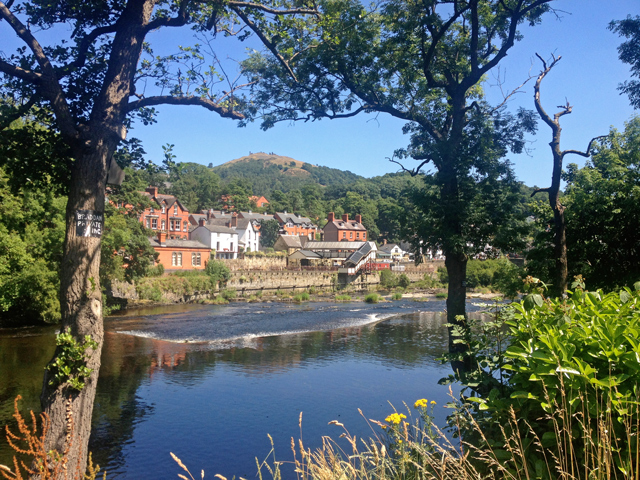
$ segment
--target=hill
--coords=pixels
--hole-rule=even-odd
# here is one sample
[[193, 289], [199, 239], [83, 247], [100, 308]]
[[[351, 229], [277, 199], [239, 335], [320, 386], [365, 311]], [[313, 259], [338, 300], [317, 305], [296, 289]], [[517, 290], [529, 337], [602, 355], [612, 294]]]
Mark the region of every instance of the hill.
[[225, 182], [233, 178], [241, 178], [246, 180], [252, 185], [253, 193], [257, 195], [264, 195], [268, 197], [273, 190], [280, 190], [286, 193], [293, 190], [298, 190], [306, 184], [318, 184], [324, 186], [342, 186], [365, 178], [348, 171], [344, 171], [327, 167], [313, 165], [296, 160], [290, 157], [278, 155], [271, 153], [258, 152], [227, 162], [211, 169]]

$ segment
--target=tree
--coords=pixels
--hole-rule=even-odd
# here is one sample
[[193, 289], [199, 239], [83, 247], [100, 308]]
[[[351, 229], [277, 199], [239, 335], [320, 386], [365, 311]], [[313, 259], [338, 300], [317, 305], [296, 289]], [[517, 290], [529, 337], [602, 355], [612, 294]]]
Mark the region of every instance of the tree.
[[174, 174], [168, 178], [171, 183], [170, 193], [176, 196], [190, 212], [198, 212], [204, 209], [209, 209], [214, 207], [221, 191], [219, 176], [213, 172], [208, 168], [202, 165], [194, 163], [178, 163]]
[[[493, 228], [506, 217], [500, 214], [504, 204], [493, 204], [494, 213], [488, 210], [489, 202], [477, 209], [466, 203], [482, 194], [489, 200], [492, 194], [483, 188], [499, 186], [503, 178], [509, 184], [512, 177], [508, 169], [491, 181], [486, 181], [490, 172], [498, 174], [498, 168], [482, 162], [487, 157], [494, 163], [508, 148], [518, 152], [522, 147], [521, 127], [532, 127], [532, 118], [525, 114], [517, 122], [481, 101], [483, 79], [506, 55], [519, 37], [518, 26], [524, 22], [536, 24], [549, 9], [550, 0], [474, 0], [455, 2], [440, 0], [421, 2], [390, 0], [381, 4], [378, 10], [368, 11], [356, 0], [334, 0], [323, 3], [323, 29], [319, 36], [303, 38], [294, 31], [278, 45], [278, 51], [301, 47], [307, 50], [288, 62], [277, 62], [258, 54], [245, 63], [253, 73], [259, 90], [254, 115], [262, 117], [262, 128], [268, 128], [280, 121], [351, 117], [362, 112], [382, 112], [407, 121], [405, 132], [411, 134], [412, 146], [400, 155], [409, 155], [421, 163], [410, 172], [417, 174], [431, 165], [436, 171], [429, 183], [430, 197], [437, 202], [432, 232], [426, 239], [418, 230], [412, 237], [415, 248], [442, 247], [450, 279], [447, 303], [448, 322], [456, 325], [465, 315], [465, 287], [466, 265], [470, 250], [484, 247], [468, 235], [479, 225], [471, 220], [490, 221]], [[450, 341], [450, 350], [465, 348]]]
[[260, 220], [260, 243], [261, 247], [266, 248], [274, 247], [273, 246], [276, 241], [279, 234], [280, 228], [279, 221], [272, 219], [270, 220]]
[[541, 192], [547, 192], [549, 204], [553, 212], [554, 221], [553, 226], [554, 231], [553, 242], [554, 248], [555, 270], [551, 291], [557, 296], [561, 296], [567, 291], [568, 279], [567, 249], [566, 230], [565, 207], [561, 202], [559, 197], [564, 156], [568, 154], [574, 154], [589, 158], [591, 148], [595, 139], [591, 140], [585, 153], [575, 150], [560, 150], [561, 135], [560, 118], [572, 112], [572, 107], [568, 102], [563, 106], [559, 106], [560, 110], [552, 117], [542, 108], [540, 88], [541, 82], [562, 57], [553, 57], [552, 63], [548, 64], [537, 54], [544, 68], [537, 78], [534, 89], [534, 100], [537, 112], [542, 119], [552, 130], [552, 139], [550, 143], [553, 159], [553, 166], [551, 186], [547, 188], [535, 189], [531, 195]]
[[610, 290], [617, 287], [631, 286], [640, 279], [640, 225], [637, 220], [640, 212], [640, 118], [635, 117], [626, 124], [623, 132], [612, 129], [606, 138], [598, 142], [591, 157], [581, 170], [574, 163], [568, 166], [566, 175], [567, 229], [567, 241], [570, 275], [583, 275], [589, 288], [605, 288]]
[[633, 18], [629, 16], [624, 20], [611, 22], [609, 29], [622, 36], [628, 39], [618, 47], [619, 58], [625, 63], [631, 65], [631, 76], [636, 78], [622, 83], [619, 87], [620, 91], [628, 95], [632, 106], [636, 109], [640, 109], [640, 15]]
[[[107, 9], [102, 2], [63, 3], [34, 0], [15, 3], [0, 1], [0, 17], [15, 34], [21, 45], [14, 54], [0, 58], [3, 96], [14, 99], [8, 114], [11, 118], [21, 118], [37, 107], [46, 106], [55, 124], [56, 132], [68, 150], [70, 173], [66, 214], [66, 233], [60, 275], [61, 323], [79, 341], [89, 334], [98, 346], [88, 351], [87, 366], [92, 372], [84, 388], [78, 393], [65, 382], [53, 387], [49, 374], [44, 374], [42, 408], [51, 420], [45, 441], [45, 450], [62, 453], [69, 438], [68, 462], [84, 471], [103, 336], [101, 293], [99, 274], [101, 243], [100, 235], [105, 207], [105, 185], [111, 161], [118, 144], [125, 139], [127, 128], [135, 117], [146, 123], [154, 122], [155, 106], [162, 104], [202, 106], [225, 118], [241, 119], [244, 100], [237, 92], [244, 86], [224, 76], [224, 71], [205, 61], [203, 47], [176, 47], [175, 55], [155, 56], [147, 39], [148, 33], [163, 28], [192, 26], [196, 31], [245, 38], [252, 31], [266, 46], [273, 46], [281, 26], [298, 23], [301, 16], [315, 15], [315, 9], [304, 2], [249, 2], [234, 0], [223, 3], [190, 0], [161, 2], [154, 0], [128, 0], [111, 4]], [[56, 45], [43, 45], [34, 32], [49, 29], [57, 25], [66, 25], [55, 32], [71, 35]], [[73, 422], [69, 421], [69, 412], [73, 412]]]

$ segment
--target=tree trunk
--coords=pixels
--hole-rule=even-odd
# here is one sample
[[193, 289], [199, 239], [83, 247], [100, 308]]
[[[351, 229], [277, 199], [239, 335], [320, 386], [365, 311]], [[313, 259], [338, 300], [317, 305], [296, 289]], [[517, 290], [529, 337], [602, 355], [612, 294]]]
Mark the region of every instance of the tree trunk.
[[[447, 323], [465, 328], [466, 326], [466, 279], [467, 259], [466, 255], [445, 252], [445, 264], [448, 275], [448, 295], [446, 303], [447, 311]], [[471, 359], [467, 354], [461, 361], [451, 361], [452, 369], [460, 374], [468, 373], [471, 368]], [[452, 333], [454, 327], [449, 327], [449, 354], [461, 354], [466, 350], [466, 346], [461, 343], [454, 343], [455, 338]]]
[[[95, 350], [87, 350], [88, 357], [87, 365], [92, 371], [82, 391], [75, 390], [65, 383], [59, 385], [51, 384], [52, 375], [49, 371], [45, 372], [41, 402], [43, 412], [48, 416], [50, 424], [45, 440], [45, 452], [56, 451], [66, 459], [57, 479], [84, 478], [88, 454], [87, 449], [91, 427], [91, 419], [100, 365], [100, 358], [103, 341], [102, 300], [99, 276], [101, 233], [101, 226], [97, 220], [95, 226], [100, 228], [82, 236], [82, 232], [77, 230], [77, 211], [89, 211], [104, 215], [107, 166], [118, 142], [97, 139], [86, 143], [95, 147], [88, 148], [78, 156], [74, 164], [66, 214], [67, 228], [60, 274], [61, 284], [61, 330], [70, 332], [78, 342], [83, 343], [85, 335], [89, 335], [98, 345]], [[60, 356], [61, 352], [58, 347], [50, 364]]]
[[564, 295], [568, 287], [568, 266], [567, 255], [566, 232], [565, 207], [559, 202], [558, 195], [556, 191], [556, 199], [550, 198], [550, 202], [554, 215], [554, 243], [555, 271], [554, 282], [552, 290], [555, 295], [560, 298]]

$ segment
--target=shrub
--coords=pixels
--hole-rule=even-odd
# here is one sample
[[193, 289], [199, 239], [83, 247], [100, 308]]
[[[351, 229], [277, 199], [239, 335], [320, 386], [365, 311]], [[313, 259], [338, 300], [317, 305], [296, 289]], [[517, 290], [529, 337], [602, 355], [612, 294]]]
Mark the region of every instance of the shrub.
[[237, 293], [235, 289], [224, 289], [220, 294], [224, 299], [229, 300], [235, 299], [237, 297]]
[[391, 299], [394, 300], [401, 300], [403, 296], [404, 295], [400, 292], [396, 292], [392, 295]]
[[160, 263], [159, 262], [156, 266], [152, 267], [149, 268], [147, 272], [147, 276], [152, 277], [159, 277], [163, 275], [165, 271], [164, 266]]
[[409, 287], [411, 285], [411, 281], [407, 275], [403, 273], [398, 278], [398, 286], [405, 288]]
[[336, 295], [335, 297], [335, 301], [351, 301], [351, 296], [346, 294], [341, 294], [343, 295]]
[[[462, 436], [480, 448], [488, 448], [487, 439], [491, 439], [491, 448], [502, 453], [511, 448], [507, 441], [500, 440], [505, 426], [511, 424], [506, 433], [510, 438], [518, 429], [522, 445], [528, 446], [524, 461], [536, 471], [550, 459], [570, 455], [569, 464], [591, 465], [603, 445], [614, 454], [607, 453], [609, 459], [614, 462], [614, 473], [635, 471], [639, 419], [637, 390], [640, 380], [638, 353], [640, 346], [640, 316], [637, 312], [640, 301], [640, 282], [634, 291], [626, 288], [618, 292], [585, 291], [579, 278], [566, 299], [545, 299], [540, 291], [534, 291], [510, 308], [502, 326], [496, 323], [492, 335], [483, 328], [479, 335], [472, 335], [469, 331], [456, 333], [477, 365], [484, 368], [476, 371], [476, 376], [458, 377], [467, 387], [479, 393], [460, 407], [472, 414], [482, 433], [468, 422]], [[605, 445], [604, 434], [613, 444]], [[459, 417], [451, 420], [460, 426]], [[534, 284], [535, 279], [528, 278], [528, 284]], [[544, 448], [534, 448], [538, 443]]]
[[438, 299], [446, 299], [448, 298], [448, 294], [445, 292], [439, 292], [434, 296]]
[[231, 276], [230, 270], [224, 262], [214, 259], [210, 259], [207, 263], [205, 269], [205, 273], [211, 278], [214, 283], [218, 283], [223, 286], [227, 283]]
[[398, 284], [398, 280], [396, 274], [390, 270], [385, 269], [380, 271], [380, 283], [383, 287], [388, 289], [396, 287]]
[[156, 286], [150, 284], [146, 283], [140, 283], [136, 285], [136, 288], [139, 298], [159, 302], [162, 298], [162, 291]]
[[381, 297], [376, 293], [370, 293], [365, 296], [364, 301], [367, 303], [377, 303], [380, 301]]

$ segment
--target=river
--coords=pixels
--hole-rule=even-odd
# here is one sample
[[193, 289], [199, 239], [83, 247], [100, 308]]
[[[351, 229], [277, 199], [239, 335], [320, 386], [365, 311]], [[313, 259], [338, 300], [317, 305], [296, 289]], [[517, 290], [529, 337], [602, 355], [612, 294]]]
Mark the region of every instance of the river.
[[[262, 461], [271, 449], [268, 433], [274, 439], [276, 459], [286, 462], [282, 467], [284, 479], [296, 478], [292, 467], [291, 438], [303, 437], [306, 448], [319, 447], [323, 434], [337, 438], [343, 430], [327, 422], [338, 420], [359, 437], [369, 437], [375, 432], [365, 419], [383, 420], [392, 410], [391, 404], [401, 411], [421, 397], [436, 401], [436, 423], [443, 425], [447, 416], [448, 388], [436, 383], [451, 371], [436, 360], [446, 350], [447, 340], [443, 301], [419, 302], [404, 300], [382, 304], [347, 303], [343, 304], [311, 303], [297, 305], [276, 303], [236, 304], [225, 306], [184, 305], [129, 311], [124, 315], [105, 319], [105, 340], [94, 412], [90, 450], [110, 479], [174, 479], [181, 471], [168, 454], [173, 451], [195, 473], [205, 470], [208, 479], [217, 474], [255, 479], [257, 471], [255, 457]], [[16, 426], [11, 417], [15, 395], [23, 395], [22, 408], [38, 410], [43, 368], [52, 355], [54, 328], [0, 329], [0, 425]], [[5, 441], [0, 441], [0, 464], [11, 464], [11, 453]], [[302, 434], [297, 423], [302, 412]], [[469, 303], [469, 311], [478, 309]]]

